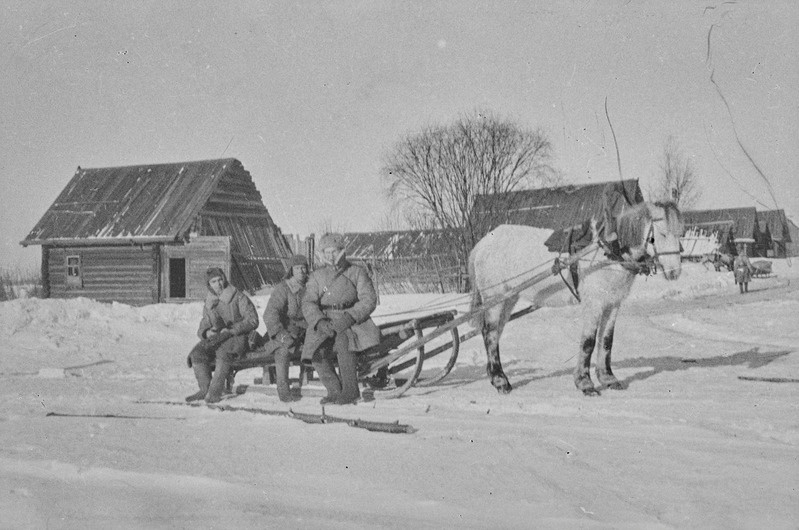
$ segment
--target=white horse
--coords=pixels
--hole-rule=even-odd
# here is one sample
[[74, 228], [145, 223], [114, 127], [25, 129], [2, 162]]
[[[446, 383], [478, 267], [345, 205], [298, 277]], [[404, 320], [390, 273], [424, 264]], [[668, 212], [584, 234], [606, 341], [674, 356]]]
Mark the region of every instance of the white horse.
[[[574, 373], [575, 384], [585, 395], [598, 395], [589, 373], [592, 354], [597, 349], [596, 375], [600, 385], [615, 389], [624, 389], [611, 370], [611, 354], [615, 322], [620, 305], [628, 295], [637, 273], [646, 273], [654, 264], [668, 280], [677, 280], [681, 271], [679, 236], [683, 233], [680, 213], [673, 203], [639, 203], [623, 212], [617, 219], [619, 244], [623, 256], [612, 256], [599, 241], [594, 227], [594, 241], [588, 253], [581, 258], [574, 278], [567, 268], [559, 272], [556, 266], [551, 277], [482, 311], [476, 311], [475, 324], [482, 332], [487, 354], [487, 372], [493, 386], [501, 393], [509, 393], [512, 388], [502, 368], [499, 349], [499, 339], [515, 305], [521, 296], [535, 307], [566, 304], [572, 290], [579, 298], [583, 313], [583, 324], [578, 360]], [[501, 225], [479, 241], [470, 254], [469, 267], [472, 289], [472, 310], [478, 310], [481, 305], [500, 298], [532, 276], [537, 265], [551, 266], [554, 257], [536, 237], [538, 229], [523, 226]]]

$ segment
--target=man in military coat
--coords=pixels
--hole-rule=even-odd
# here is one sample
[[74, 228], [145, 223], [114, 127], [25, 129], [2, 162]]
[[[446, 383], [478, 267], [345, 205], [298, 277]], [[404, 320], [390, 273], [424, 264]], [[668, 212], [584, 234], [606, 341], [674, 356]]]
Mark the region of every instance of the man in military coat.
[[254, 305], [246, 295], [229, 283], [225, 274], [220, 268], [212, 267], [207, 270], [206, 277], [209, 292], [204, 305], [202, 317], [197, 334], [201, 340], [191, 351], [188, 358], [189, 367], [193, 367], [200, 391], [185, 398], [189, 402], [203, 399], [210, 404], [220, 401], [223, 394], [231, 363], [240, 357], [249, 349], [248, 338], [249, 333], [258, 327], [258, 315]]
[[[370, 317], [377, 304], [376, 292], [369, 276], [365, 269], [350, 263], [345, 257], [343, 236], [330, 232], [320, 239], [318, 247], [320, 258], [325, 266], [314, 271], [309, 278], [302, 304], [302, 311], [309, 326], [302, 354], [303, 363], [312, 363], [327, 391], [327, 395], [321, 403], [352, 404], [360, 398], [357, 376], [357, 353], [378, 344], [380, 340], [380, 331]], [[339, 375], [335, 370], [333, 362], [334, 357], [338, 361]]]
[[290, 360], [299, 358], [305, 337], [307, 325], [301, 306], [308, 277], [308, 268], [306, 256], [297, 254], [290, 258], [284, 280], [275, 287], [271, 294], [263, 315], [269, 340], [265, 346], [266, 353], [274, 353], [278, 398], [285, 402], [295, 400], [290, 391], [288, 375]]

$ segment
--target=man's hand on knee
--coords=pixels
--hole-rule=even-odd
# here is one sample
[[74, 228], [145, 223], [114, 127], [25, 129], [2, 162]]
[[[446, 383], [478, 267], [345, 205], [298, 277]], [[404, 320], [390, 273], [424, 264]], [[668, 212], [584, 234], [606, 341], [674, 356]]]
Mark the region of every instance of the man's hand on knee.
[[338, 315], [333, 319], [332, 323], [332, 327], [335, 332], [340, 333], [348, 329], [355, 324], [355, 319], [348, 313], [345, 312], [340, 315]]
[[336, 331], [332, 322], [328, 319], [322, 319], [318, 321], [316, 327], [316, 331], [323, 335], [333, 338], [336, 334]]

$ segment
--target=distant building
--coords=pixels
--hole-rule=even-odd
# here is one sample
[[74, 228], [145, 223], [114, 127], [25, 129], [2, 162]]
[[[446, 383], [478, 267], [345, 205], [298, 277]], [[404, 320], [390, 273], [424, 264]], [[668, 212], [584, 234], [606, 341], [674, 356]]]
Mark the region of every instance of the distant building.
[[767, 234], [768, 238], [765, 242], [766, 256], [779, 258], [788, 256], [788, 245], [796, 241], [792, 236], [789, 226], [789, 222], [783, 209], [758, 212], [759, 227], [762, 234]]
[[791, 240], [786, 242], [786, 256], [793, 257], [799, 256], [799, 228], [791, 219], [786, 217], [787, 222], [788, 234]]
[[456, 237], [451, 231], [438, 229], [412, 230], [344, 233], [346, 255], [350, 261], [363, 265], [369, 270], [380, 292], [384, 294], [395, 293], [438, 292], [460, 292], [465, 288], [466, 266], [458, 261], [453, 241]]
[[704, 210], [694, 210], [682, 212], [686, 231], [700, 231], [717, 236], [720, 251], [735, 255], [738, 251], [736, 247], [747, 246], [747, 255], [757, 257], [785, 257], [785, 245], [790, 238], [784, 211], [780, 210], [768, 211], [758, 211], [753, 207]]
[[86, 169], [79, 167], [68, 184], [21, 244], [42, 246], [42, 277], [46, 294], [58, 298], [87, 297], [102, 301], [116, 301], [137, 305], [169, 301], [200, 300], [207, 294], [205, 271], [210, 266], [220, 266], [238, 288], [253, 291], [265, 284], [278, 282], [284, 271], [284, 261], [291, 254], [287, 242], [269, 214], [250, 175], [238, 160], [232, 158], [179, 163]]

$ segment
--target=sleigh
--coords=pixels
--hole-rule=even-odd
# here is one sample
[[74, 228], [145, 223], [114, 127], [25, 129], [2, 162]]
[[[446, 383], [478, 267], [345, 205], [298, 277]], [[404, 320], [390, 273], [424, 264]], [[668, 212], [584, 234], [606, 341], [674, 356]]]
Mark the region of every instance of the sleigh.
[[[460, 344], [479, 334], [482, 330], [474, 329], [460, 336], [458, 326], [468, 323], [481, 313], [516, 296], [523, 291], [549, 278], [576, 263], [585, 256], [598, 250], [595, 243], [574, 254], [557, 260], [552, 267], [529, 278], [496, 298], [484, 301], [480, 306], [460, 315], [454, 309], [419, 317], [388, 322], [379, 325], [382, 338], [378, 345], [359, 353], [358, 360], [358, 379], [376, 399], [398, 397], [414, 386], [424, 387], [436, 384], [449, 374], [457, 360]], [[231, 389], [236, 372], [249, 368], [263, 368], [263, 378], [255, 380], [252, 390], [263, 390], [266, 385], [273, 384], [275, 380], [274, 358], [262, 349], [248, 353], [246, 358], [233, 364], [229, 384]], [[435, 369], [432, 374], [421, 377], [425, 361], [447, 351], [449, 356], [443, 367]], [[314, 377], [312, 368], [301, 364], [297, 357], [291, 360], [293, 365], [300, 368], [298, 382], [301, 387]], [[509, 320], [517, 319], [539, 308], [530, 306], [513, 313]], [[235, 390], [239, 392], [247, 390], [247, 386]]]
[[[419, 317], [393, 321], [377, 325], [381, 332], [380, 343], [358, 353], [358, 373], [359, 381], [374, 392], [375, 397], [391, 398], [400, 396], [409, 388], [415, 385], [422, 386], [435, 384], [448, 375], [457, 360], [460, 342], [456, 326], [449, 327], [450, 333], [450, 340], [428, 351], [421, 345], [415, 348], [407, 355], [391, 357], [404, 343], [425, 338], [425, 334], [438, 329], [453, 321], [457, 312], [453, 310], [449, 310]], [[255, 379], [253, 390], [258, 390], [262, 386], [274, 384], [276, 379], [274, 355], [263, 347], [247, 353], [246, 357], [233, 363], [228, 385], [231, 390], [235, 389], [233, 383], [237, 372], [252, 368], [261, 368], [264, 376]], [[449, 356], [445, 364], [424, 379], [420, 378], [424, 361], [446, 352]], [[307, 385], [313, 378], [313, 367], [302, 364], [298, 355], [290, 361], [300, 371], [297, 380], [300, 387]]]
[[772, 262], [764, 260], [759, 260], [751, 263], [752, 267], [752, 277], [769, 277], [772, 273]]

